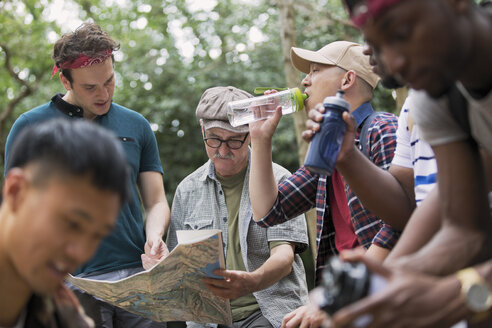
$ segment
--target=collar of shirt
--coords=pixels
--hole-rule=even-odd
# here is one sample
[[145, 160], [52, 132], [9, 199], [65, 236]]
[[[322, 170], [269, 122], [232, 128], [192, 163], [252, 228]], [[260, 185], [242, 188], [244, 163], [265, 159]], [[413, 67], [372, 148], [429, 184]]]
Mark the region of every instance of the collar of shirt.
[[361, 126], [366, 118], [370, 116], [374, 111], [373, 107], [372, 106], [369, 102], [365, 102], [351, 113], [354, 117], [358, 129], [362, 127]]
[[52, 100], [52, 101], [60, 111], [68, 116], [73, 117], [83, 117], [83, 110], [82, 108], [67, 102], [61, 98], [65, 95], [58, 93], [50, 99]]

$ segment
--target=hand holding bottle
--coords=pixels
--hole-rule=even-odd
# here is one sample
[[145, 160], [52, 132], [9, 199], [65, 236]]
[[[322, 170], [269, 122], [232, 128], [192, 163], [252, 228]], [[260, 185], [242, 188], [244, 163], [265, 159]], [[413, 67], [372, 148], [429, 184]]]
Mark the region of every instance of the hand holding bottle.
[[[352, 151], [358, 151], [354, 144], [356, 129], [356, 125], [354, 117], [348, 112], [344, 112], [342, 116], [343, 120], [346, 124], [346, 130], [337, 160], [337, 164], [342, 162], [349, 157]], [[323, 119], [323, 115], [326, 110], [322, 103], [319, 103], [312, 109], [308, 112], [308, 119], [306, 122], [306, 130], [303, 131], [301, 135], [304, 140], [309, 143], [312, 139], [315, 134], [320, 131], [321, 125], [320, 125]]]
[[[255, 116], [261, 115], [261, 111], [272, 111], [274, 114], [266, 119], [253, 121], [254, 122], [249, 123], [249, 130], [253, 145], [257, 139], [259, 142], [267, 140], [270, 143], [282, 115], [282, 109], [280, 105], [274, 108], [270, 105], [264, 105], [263, 108], [259, 107], [255, 109]], [[271, 89], [273, 90], [268, 90], [263, 94], [267, 95], [276, 93], [279, 91]]]
[[309, 146], [304, 165], [310, 171], [315, 174], [327, 175], [328, 176], [332, 174], [346, 130], [346, 125], [341, 115], [348, 112], [350, 108], [350, 104], [344, 99], [344, 92], [339, 89], [336, 95], [324, 99], [323, 104], [326, 113], [322, 115], [322, 120], [319, 134], [315, 134]]

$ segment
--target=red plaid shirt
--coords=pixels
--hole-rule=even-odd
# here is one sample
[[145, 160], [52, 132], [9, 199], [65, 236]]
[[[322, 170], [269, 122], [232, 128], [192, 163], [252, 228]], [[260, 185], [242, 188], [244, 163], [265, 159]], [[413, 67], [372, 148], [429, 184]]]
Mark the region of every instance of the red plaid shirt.
[[[319, 282], [322, 270], [325, 266], [329, 257], [338, 253], [335, 244], [335, 230], [328, 206], [326, 189], [327, 183], [327, 176], [312, 175], [303, 165], [292, 175], [278, 185], [278, 196], [271, 210], [258, 224], [263, 227], [269, 227], [286, 221], [315, 207], [316, 207], [316, 225], [317, 231], [316, 240], [317, 246], [316, 273], [316, 286]], [[393, 248], [400, 234], [365, 209], [346, 183], [347, 199], [356, 235], [360, 244], [366, 247], [370, 246], [372, 240], [376, 245], [386, 248]], [[377, 165], [387, 170], [392, 159], [396, 145], [396, 139], [397, 117], [387, 113], [381, 113], [370, 124], [367, 136], [369, 158]], [[373, 109], [369, 103], [365, 103], [353, 112], [359, 129], [355, 142], [359, 144], [360, 129], [364, 120], [372, 113]]]

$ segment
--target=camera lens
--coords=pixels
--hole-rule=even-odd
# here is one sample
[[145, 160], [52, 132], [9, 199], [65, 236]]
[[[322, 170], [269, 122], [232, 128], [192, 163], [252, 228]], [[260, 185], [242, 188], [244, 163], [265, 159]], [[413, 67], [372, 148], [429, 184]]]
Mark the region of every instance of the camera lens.
[[370, 282], [370, 272], [363, 263], [357, 263], [343, 262], [337, 257], [331, 257], [326, 268], [323, 270], [321, 283], [322, 291], [321, 304], [317, 305], [324, 311], [331, 315], [341, 308], [358, 300], [364, 297], [368, 294]]

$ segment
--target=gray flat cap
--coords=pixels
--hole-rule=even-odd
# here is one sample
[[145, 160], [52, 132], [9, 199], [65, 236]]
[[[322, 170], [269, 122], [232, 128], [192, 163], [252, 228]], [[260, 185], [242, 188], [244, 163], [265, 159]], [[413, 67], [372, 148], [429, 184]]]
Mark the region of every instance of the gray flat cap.
[[221, 128], [232, 132], [243, 133], [250, 131], [248, 125], [243, 125], [236, 127], [230, 125], [227, 115], [227, 103], [234, 101], [254, 97], [246, 91], [230, 86], [225, 87], [221, 86], [208, 88], [202, 95], [196, 110], [196, 116], [203, 121], [204, 129], [217, 128]]

